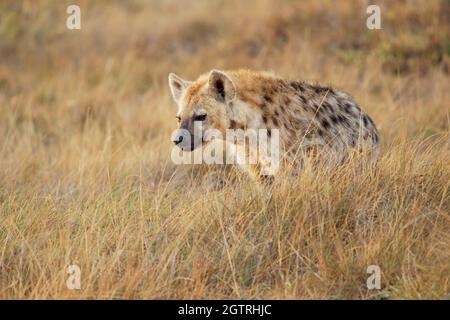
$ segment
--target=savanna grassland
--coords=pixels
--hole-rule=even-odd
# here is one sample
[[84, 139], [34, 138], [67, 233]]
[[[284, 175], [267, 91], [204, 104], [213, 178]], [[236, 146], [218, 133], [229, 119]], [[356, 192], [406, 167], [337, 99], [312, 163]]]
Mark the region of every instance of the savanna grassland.
[[[366, 29], [366, 1], [97, 1], [0, 1], [0, 299], [72, 298], [77, 299], [155, 298], [338, 299], [448, 299], [450, 268], [450, 203], [449, 196], [450, 170], [449, 128], [450, 120], [450, 3], [444, 0], [402, 1], [374, 1], [382, 8], [382, 30]], [[190, 80], [211, 69], [247, 68], [274, 72], [284, 77], [332, 85], [350, 93], [375, 122], [381, 133], [381, 152], [377, 164], [361, 166], [356, 160], [331, 170], [319, 167], [293, 176], [287, 171], [281, 172], [272, 185], [261, 188], [236, 168], [227, 166], [177, 166], [172, 163], [170, 134], [176, 128], [175, 107], [168, 90], [167, 75], [173, 71]], [[81, 30], [66, 29], [67, 5], [77, 3], [81, 8]], [[367, 266], [378, 265], [382, 270], [381, 290], [367, 290]], [[66, 266], [74, 264], [81, 268], [81, 290], [68, 290]]]

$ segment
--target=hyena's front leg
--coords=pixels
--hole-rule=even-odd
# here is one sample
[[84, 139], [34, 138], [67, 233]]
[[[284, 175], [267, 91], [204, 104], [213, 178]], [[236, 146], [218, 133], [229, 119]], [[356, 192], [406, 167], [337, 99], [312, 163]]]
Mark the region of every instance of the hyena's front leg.
[[280, 166], [278, 157], [271, 157], [270, 155], [258, 153], [257, 163], [249, 163], [246, 168], [251, 177], [255, 180], [263, 184], [272, 184]]

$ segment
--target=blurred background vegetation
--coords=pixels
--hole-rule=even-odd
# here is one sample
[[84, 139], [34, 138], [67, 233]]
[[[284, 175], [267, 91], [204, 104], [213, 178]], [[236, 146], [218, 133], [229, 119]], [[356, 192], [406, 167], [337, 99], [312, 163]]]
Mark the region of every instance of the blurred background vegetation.
[[[386, 71], [395, 73], [426, 72], [432, 67], [440, 67], [449, 72], [450, 42], [449, 38], [450, 18], [450, 2], [446, 0], [416, 1], [377, 1], [382, 11], [382, 30], [371, 31], [366, 28], [366, 9], [370, 2], [364, 1], [346, 1], [338, 3], [326, 0], [314, 1], [226, 1], [222, 0], [208, 1], [143, 1], [77, 1], [81, 8], [83, 29], [71, 31], [66, 29], [66, 9], [70, 1], [8, 1], [1, 2], [0, 39], [2, 64], [25, 68], [36, 67], [52, 72], [86, 63], [95, 72], [100, 62], [121, 63], [132, 59], [136, 68], [141, 67], [137, 80], [143, 87], [137, 86], [136, 90], [144, 90], [146, 85], [166, 76], [169, 69], [181, 70], [196, 77], [199, 69], [207, 70], [213, 67], [234, 68], [278, 69], [281, 60], [290, 52], [292, 60], [289, 64], [294, 67], [303, 50], [314, 50], [320, 60], [331, 60], [335, 63], [348, 64], [360, 62], [363, 69], [368, 56], [374, 56], [381, 60]], [[314, 69], [322, 68], [318, 62]], [[6, 85], [4, 76], [1, 81]]]

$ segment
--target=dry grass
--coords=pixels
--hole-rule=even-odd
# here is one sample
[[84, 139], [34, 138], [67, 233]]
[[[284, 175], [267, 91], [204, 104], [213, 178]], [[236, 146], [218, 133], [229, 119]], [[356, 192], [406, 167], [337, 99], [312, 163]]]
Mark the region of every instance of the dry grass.
[[[131, 5], [120, 1], [79, 1], [82, 11], [82, 31], [65, 30], [65, 1], [7, 1], [0, 4], [0, 209], [0, 298], [317, 298], [396, 299], [448, 297], [450, 268], [449, 245], [449, 192], [450, 176], [449, 131], [450, 81], [449, 4], [445, 1], [382, 1], [383, 31], [370, 31], [365, 28], [365, 1], [340, 2], [328, 1], [182, 1], [134, 1]], [[332, 84], [352, 94], [379, 126], [382, 138], [382, 154], [376, 166], [361, 168], [352, 162], [331, 172], [321, 168], [292, 177], [286, 172], [265, 192], [260, 192], [246, 176], [229, 167], [174, 166], [170, 160], [170, 133], [175, 127], [174, 110], [165, 79], [170, 70], [191, 78], [212, 68], [236, 68], [240, 67], [273, 71], [284, 76]], [[82, 267], [81, 290], [67, 290], [65, 267], [72, 263]], [[366, 287], [367, 265], [378, 264], [382, 271], [382, 290], [369, 291]]]

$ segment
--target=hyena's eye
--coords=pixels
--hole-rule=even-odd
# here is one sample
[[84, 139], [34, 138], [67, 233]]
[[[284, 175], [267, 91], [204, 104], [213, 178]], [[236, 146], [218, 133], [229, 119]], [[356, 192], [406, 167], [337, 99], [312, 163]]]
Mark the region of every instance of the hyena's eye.
[[207, 115], [205, 114], [200, 114], [202, 115], [198, 115], [194, 116], [194, 121], [202, 121], [206, 120]]
[[180, 116], [176, 116], [177, 122], [180, 123], [181, 121], [181, 117]]

